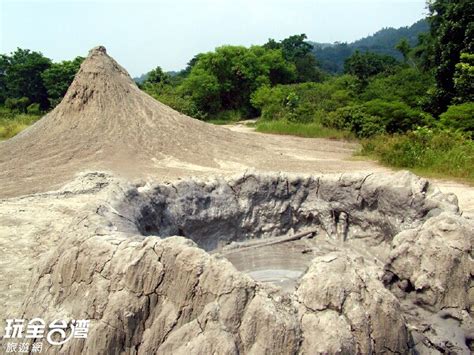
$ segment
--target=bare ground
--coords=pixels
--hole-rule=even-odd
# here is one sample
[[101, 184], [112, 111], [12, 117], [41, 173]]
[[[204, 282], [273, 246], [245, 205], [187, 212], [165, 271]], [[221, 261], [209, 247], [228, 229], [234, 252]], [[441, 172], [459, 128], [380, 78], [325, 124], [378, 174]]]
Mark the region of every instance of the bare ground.
[[[242, 172], [248, 169], [257, 169], [263, 171], [280, 171], [311, 174], [327, 173], [379, 172], [390, 170], [374, 162], [350, 159], [357, 148], [357, 144], [334, 140], [302, 138], [288, 136], [264, 134], [253, 132], [251, 128], [240, 125], [225, 127], [242, 135], [243, 139], [263, 148], [265, 156], [258, 156], [243, 163], [227, 160], [223, 157], [218, 161], [219, 167], [210, 167], [198, 163], [194, 164], [171, 157], [155, 162], [157, 169], [145, 179], [159, 181], [173, 180], [190, 176], [205, 176], [228, 175]], [[8, 309], [17, 309], [27, 286], [34, 264], [31, 260], [54, 248], [60, 240], [61, 230], [77, 218], [75, 209], [88, 203], [86, 195], [67, 199], [50, 199], [47, 194], [36, 195], [0, 200], [0, 249], [2, 256], [0, 263], [1, 274], [0, 279], [0, 297], [3, 308], [0, 313], [5, 314]], [[460, 207], [466, 216], [474, 216], [474, 188], [457, 182], [436, 179], [435, 184], [445, 193], [451, 192], [457, 195]], [[118, 175], [137, 178], [134, 174], [127, 175], [122, 172]]]

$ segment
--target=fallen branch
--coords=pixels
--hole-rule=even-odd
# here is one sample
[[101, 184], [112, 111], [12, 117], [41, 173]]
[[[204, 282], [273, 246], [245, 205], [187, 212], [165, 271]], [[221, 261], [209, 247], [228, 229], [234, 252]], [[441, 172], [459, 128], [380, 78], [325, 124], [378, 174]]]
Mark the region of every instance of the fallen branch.
[[292, 241], [298, 240], [306, 236], [311, 234], [313, 237], [317, 233], [318, 229], [314, 229], [302, 232], [287, 237], [283, 237], [271, 238], [271, 241], [263, 241], [255, 242], [251, 245], [239, 246], [234, 246], [230, 249], [225, 249], [215, 250], [211, 253], [230, 254], [235, 252], [239, 252], [248, 250], [267, 246], [280, 244]]

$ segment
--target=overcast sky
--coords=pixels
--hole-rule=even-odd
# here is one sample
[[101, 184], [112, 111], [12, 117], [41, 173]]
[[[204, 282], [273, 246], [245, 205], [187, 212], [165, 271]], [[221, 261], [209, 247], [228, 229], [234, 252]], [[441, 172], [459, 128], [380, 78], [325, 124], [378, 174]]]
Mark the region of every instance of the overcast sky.
[[216, 47], [225, 44], [245, 45], [262, 44], [269, 38], [282, 39], [293, 34], [306, 33], [310, 40], [320, 42], [350, 42], [373, 33], [384, 27], [398, 27], [410, 25], [426, 15], [425, 0], [347, 0], [343, 1], [317, 0], [147, 0], [130, 1], [102, 0], [35, 0], [0, 0], [0, 53], [9, 53], [19, 47], [39, 51], [56, 61], [71, 59], [79, 55], [86, 56], [89, 49], [100, 44], [135, 77], [159, 65], [166, 70], [180, 70], [197, 53], [212, 50]]

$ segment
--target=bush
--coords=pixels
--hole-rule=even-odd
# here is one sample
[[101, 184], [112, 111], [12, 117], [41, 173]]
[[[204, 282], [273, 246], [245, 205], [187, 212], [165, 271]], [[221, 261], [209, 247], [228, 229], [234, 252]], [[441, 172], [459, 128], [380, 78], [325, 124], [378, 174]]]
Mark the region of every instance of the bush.
[[430, 120], [430, 116], [419, 110], [411, 108], [406, 103], [395, 101], [389, 102], [385, 102], [379, 99], [376, 99], [363, 104], [344, 107], [337, 110], [329, 114], [323, 122], [324, 125], [340, 129], [344, 129], [352, 131], [359, 137], [364, 138], [383, 133], [402, 133], [412, 129], [419, 125], [424, 125]]
[[355, 78], [347, 75], [330, 79], [322, 83], [307, 83], [287, 85], [281, 85], [274, 87], [263, 86], [257, 90], [252, 94], [251, 101], [252, 105], [260, 111], [262, 119], [267, 120], [275, 120], [284, 119], [293, 122], [307, 123], [312, 121], [319, 122], [330, 112], [347, 105], [351, 104], [354, 99]]
[[30, 115], [39, 115], [41, 114], [40, 105], [37, 103], [33, 103], [27, 107], [27, 113]]
[[205, 119], [209, 116], [202, 111], [199, 110], [189, 96], [182, 95], [177, 92], [177, 88], [170, 85], [160, 84], [162, 83], [154, 84], [149, 84], [143, 86], [143, 90], [156, 99], [166, 105], [167, 105], [181, 113], [199, 119]]
[[470, 133], [474, 132], [474, 102], [469, 102], [459, 105], [454, 105], [450, 106], [446, 112], [440, 115], [440, 119], [441, 123], [444, 127], [451, 128], [465, 132]]
[[384, 101], [399, 101], [403, 102], [411, 107], [416, 107], [421, 108], [429, 98], [428, 92], [434, 85], [434, 78], [429, 73], [425, 73], [413, 68], [406, 68], [392, 75], [385, 77], [376, 77], [371, 80], [360, 97], [364, 101], [368, 101], [376, 99], [380, 99]]
[[21, 97], [23, 98], [7, 98], [5, 101], [5, 107], [13, 112], [18, 113], [26, 113], [28, 105], [30, 104], [30, 100], [26, 97]]
[[258, 109], [261, 113], [261, 118], [264, 120], [273, 120], [282, 119], [286, 115], [286, 111], [284, 103], [286, 98], [288, 94], [288, 88], [284, 86], [279, 86], [272, 88], [268, 86], [262, 86], [252, 94], [251, 98], [251, 102], [254, 107]]
[[424, 173], [462, 178], [474, 181], [474, 142], [466, 135], [458, 131], [431, 129], [426, 127], [422, 127], [406, 134], [386, 135], [382, 135], [362, 141], [362, 154], [375, 157], [385, 164], [401, 168], [410, 168]]
[[242, 112], [238, 110], [225, 110], [227, 111], [222, 111], [216, 114], [211, 116], [207, 116], [206, 121], [207, 121], [214, 124], [228, 124], [233, 122], [237, 122], [241, 120], [243, 116]]
[[363, 106], [365, 112], [373, 116], [377, 116], [381, 118], [381, 122], [385, 125], [385, 131], [388, 133], [401, 133], [412, 129], [418, 125], [423, 125], [426, 118], [420, 110], [413, 109], [406, 104], [398, 101], [386, 102], [378, 99], [367, 102]]

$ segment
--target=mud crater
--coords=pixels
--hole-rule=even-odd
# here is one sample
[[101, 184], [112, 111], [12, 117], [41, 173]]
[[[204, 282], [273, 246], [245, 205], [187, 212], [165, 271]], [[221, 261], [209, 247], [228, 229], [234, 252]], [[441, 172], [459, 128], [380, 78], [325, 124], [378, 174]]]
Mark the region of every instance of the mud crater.
[[[425, 186], [420, 186], [420, 197], [406, 187], [406, 182], [402, 181], [404, 188], [398, 188], [396, 184], [388, 185], [371, 178], [371, 174], [329, 175], [310, 177], [293, 177], [273, 175], [249, 174], [232, 179], [219, 179], [208, 181], [188, 180], [142, 187], [130, 192], [127, 198], [127, 206], [133, 208], [133, 218], [137, 230], [144, 236], [156, 235], [161, 237], [180, 236], [191, 239], [201, 248], [211, 253], [221, 252], [239, 270], [247, 273], [257, 280], [292, 286], [295, 280], [300, 277], [315, 256], [341, 249], [346, 241], [357, 241], [370, 248], [386, 244], [387, 248], [393, 237], [401, 230], [421, 223], [431, 208], [425, 204], [424, 194]], [[411, 206], [406, 206], [407, 199], [411, 200]]]

